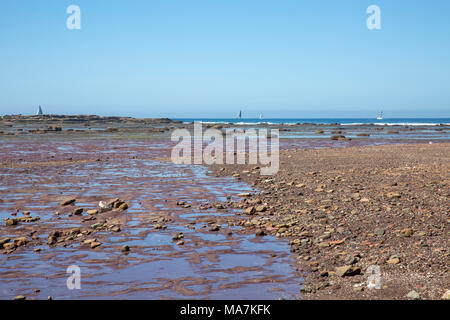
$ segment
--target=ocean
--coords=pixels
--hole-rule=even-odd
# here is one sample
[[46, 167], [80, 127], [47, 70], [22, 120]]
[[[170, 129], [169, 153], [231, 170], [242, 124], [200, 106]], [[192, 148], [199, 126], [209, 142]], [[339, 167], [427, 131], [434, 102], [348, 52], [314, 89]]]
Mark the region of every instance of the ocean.
[[354, 125], [369, 124], [388, 126], [400, 125], [417, 126], [427, 126], [450, 125], [450, 118], [386, 118], [382, 120], [378, 120], [375, 118], [279, 118], [255, 119], [251, 118], [247, 119], [229, 118], [174, 118], [174, 120], [180, 120], [187, 123], [195, 121], [200, 121], [204, 123], [228, 123], [249, 125], [262, 123], [273, 124], [296, 124], [301, 123], [324, 124]]

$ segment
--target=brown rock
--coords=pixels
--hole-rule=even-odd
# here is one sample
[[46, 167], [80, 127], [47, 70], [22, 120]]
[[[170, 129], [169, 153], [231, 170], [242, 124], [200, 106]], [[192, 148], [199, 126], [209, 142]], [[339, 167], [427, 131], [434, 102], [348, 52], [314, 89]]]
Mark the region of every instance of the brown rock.
[[446, 290], [446, 291], [441, 298], [443, 300], [450, 300], [450, 290]]
[[392, 258], [386, 261], [388, 264], [398, 264], [400, 261], [401, 260], [397, 257], [393, 258]]
[[17, 220], [15, 219], [10, 219], [8, 218], [5, 223], [6, 223], [7, 226], [12, 226], [17, 225]]
[[122, 203], [119, 207], [119, 209], [123, 210], [127, 210], [128, 208], [128, 204], [126, 203]]
[[263, 205], [259, 206], [258, 205], [255, 209], [256, 212], [263, 212], [267, 210], [267, 207]]
[[179, 232], [178, 232], [174, 234], [173, 233], [172, 239], [175, 240], [179, 240], [183, 238], [184, 238], [184, 237], [183, 233]]
[[10, 238], [1, 238], [0, 241], [0, 248], [2, 248], [4, 244], [9, 242], [10, 240]]
[[348, 266], [337, 267], [335, 271], [336, 275], [341, 276], [339, 277], [352, 276], [360, 274], [361, 270], [359, 267], [352, 266], [350, 265], [346, 265]]
[[247, 207], [249, 208], [245, 209], [244, 213], [248, 215], [252, 215], [255, 211], [255, 207], [254, 206], [250, 206], [252, 207]]
[[214, 224], [214, 226], [213, 224], [209, 230], [210, 231], [219, 231], [221, 227], [220, 225], [216, 224]]
[[262, 229], [257, 229], [255, 235], [258, 236], [264, 236], [265, 234], [264, 230]]
[[102, 243], [94, 241], [95, 242], [91, 242], [91, 244], [90, 242], [91, 248], [95, 248], [101, 245]]
[[51, 245], [55, 244], [57, 242], [57, 238], [54, 236], [49, 236], [48, 239], [48, 244]]
[[77, 208], [75, 209], [74, 209], [72, 213], [75, 215], [81, 215], [83, 212], [83, 208]]
[[401, 234], [405, 237], [409, 237], [413, 235], [414, 231], [414, 230], [410, 228], [406, 228], [406, 229], [401, 230]]
[[333, 135], [329, 138], [332, 140], [337, 140], [343, 139], [347, 138], [343, 135]]
[[68, 199], [64, 200], [60, 203], [63, 207], [64, 206], [72, 204], [77, 200], [75, 199], [71, 198], [73, 199]]
[[399, 193], [395, 192], [390, 192], [386, 194], [386, 197], [390, 199], [396, 198], [400, 198], [402, 196]]
[[6, 250], [12, 250], [16, 248], [17, 248], [17, 247], [16, 243], [12, 242], [8, 243], [4, 243], [3, 245], [3, 248]]
[[28, 243], [28, 242], [27, 238], [23, 237], [19, 237], [19, 238], [14, 239], [14, 241], [18, 247], [22, 246]]

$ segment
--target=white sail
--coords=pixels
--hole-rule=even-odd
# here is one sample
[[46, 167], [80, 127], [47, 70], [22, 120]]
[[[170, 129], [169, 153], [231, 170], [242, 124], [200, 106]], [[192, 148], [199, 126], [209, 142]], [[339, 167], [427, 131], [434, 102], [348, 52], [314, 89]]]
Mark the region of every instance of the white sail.
[[42, 115], [43, 114], [41, 106], [39, 105], [38, 109], [36, 113], [36, 115]]

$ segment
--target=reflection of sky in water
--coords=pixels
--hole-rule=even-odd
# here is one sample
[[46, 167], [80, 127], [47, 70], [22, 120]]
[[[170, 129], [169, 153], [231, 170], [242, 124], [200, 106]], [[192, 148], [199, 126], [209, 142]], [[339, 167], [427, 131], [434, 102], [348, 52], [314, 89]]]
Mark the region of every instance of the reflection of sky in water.
[[[104, 298], [150, 299], [167, 298], [219, 298], [276, 299], [282, 296], [292, 298], [298, 294], [300, 278], [296, 275], [289, 259], [273, 260], [265, 251], [281, 254], [289, 253], [289, 244], [265, 236], [263, 243], [253, 242], [254, 237], [236, 234], [229, 238], [221, 232], [208, 232], [197, 219], [232, 216], [233, 212], [195, 209], [199, 204], [211, 201], [226, 201], [226, 195], [252, 191], [249, 186], [230, 177], [224, 178], [209, 177], [207, 169], [199, 165], [175, 165], [169, 162], [162, 162], [154, 159], [162, 153], [145, 150], [146, 160], [130, 158], [139, 152], [129, 152], [131, 148], [146, 146], [143, 142], [130, 145], [122, 141], [115, 146], [129, 156], [105, 161], [67, 163], [62, 166], [49, 166], [26, 169], [20, 168], [3, 168], [1, 173], [9, 176], [0, 181], [0, 218], [9, 217], [17, 202], [23, 202], [23, 209], [41, 217], [40, 223], [56, 223], [60, 228], [80, 226], [65, 215], [56, 221], [54, 213], [59, 207], [59, 199], [66, 197], [75, 197], [80, 200], [75, 204], [88, 210], [96, 207], [100, 199], [120, 197], [127, 200], [130, 206], [124, 217], [126, 221], [120, 233], [104, 233], [108, 238], [101, 247], [93, 250], [76, 242], [66, 248], [59, 246], [49, 249], [46, 244], [46, 235], [40, 235], [44, 244], [40, 254], [33, 253], [32, 248], [21, 249], [0, 261], [0, 298], [8, 299], [18, 294], [30, 294], [36, 287], [42, 291], [36, 297], [43, 299], [50, 295], [57, 299], [72, 298]], [[82, 290], [69, 290], [65, 287], [66, 269], [69, 264], [78, 264], [82, 269]], [[57, 142], [48, 147], [56, 152], [69, 152], [75, 157], [89, 155], [81, 143], [70, 144]], [[167, 230], [153, 230], [154, 220], [162, 213], [171, 214], [175, 212], [180, 216], [172, 223], [160, 223], [167, 226]], [[165, 200], [174, 202], [180, 198], [190, 202], [196, 198], [198, 202], [188, 209], [170, 206]], [[172, 284], [185, 277], [196, 279], [200, 282], [188, 285], [184, 291]], [[173, 232], [184, 232], [186, 245], [178, 247], [172, 239]], [[284, 280], [274, 284], [269, 281], [246, 283], [262, 276], [271, 276]], [[226, 272], [229, 267], [260, 267], [258, 271]], [[132, 250], [125, 259], [119, 249], [124, 244], [140, 249]], [[95, 152], [95, 157], [112, 150], [102, 146]], [[44, 191], [49, 201], [41, 202], [40, 195]], [[195, 223], [195, 230], [186, 228], [185, 223]], [[208, 256], [217, 256], [217, 262], [211, 262]], [[14, 270], [15, 277], [11, 278], [8, 270]], [[196, 262], [191, 261], [193, 253], [197, 254]], [[103, 233], [96, 233], [87, 238], [94, 238]], [[185, 296], [186, 291], [199, 295]], [[182, 219], [183, 224], [176, 224], [177, 219]], [[280, 292], [270, 292], [275, 286]]]

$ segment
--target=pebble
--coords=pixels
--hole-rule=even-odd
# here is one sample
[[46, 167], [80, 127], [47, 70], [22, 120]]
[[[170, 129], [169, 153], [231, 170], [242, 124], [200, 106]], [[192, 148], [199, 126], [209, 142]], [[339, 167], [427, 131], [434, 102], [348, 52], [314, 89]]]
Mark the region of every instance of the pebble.
[[351, 255], [348, 255], [345, 260], [346, 265], [350, 265], [354, 264], [358, 262], [358, 260], [355, 256]]
[[12, 242], [11, 243], [7, 243], [3, 244], [3, 248], [6, 250], [12, 250], [16, 248], [17, 247], [16, 243]]
[[286, 227], [282, 227], [278, 229], [278, 233], [281, 233], [279, 234], [286, 232], [287, 230], [287, 228]]
[[114, 232], [120, 232], [121, 230], [122, 229], [118, 226], [114, 226], [111, 230]]
[[121, 247], [121, 251], [124, 252], [129, 252], [130, 251], [130, 247], [128, 245], [124, 245]]
[[241, 197], [248, 197], [252, 195], [249, 193], [239, 193], [238, 196]]
[[357, 292], [361, 292], [364, 291], [364, 287], [362, 286], [356, 285], [358, 286], [355, 286], [353, 287], [353, 291]]
[[101, 227], [105, 224], [100, 222], [99, 222], [97, 223], [96, 223], [92, 225], [91, 224], [91, 228], [96, 229]]
[[17, 225], [17, 220], [15, 219], [7, 219], [5, 223], [6, 223], [7, 226], [10, 226]]
[[179, 240], [183, 238], [184, 238], [184, 237], [183, 233], [179, 232], [174, 234], [173, 233], [172, 239], [175, 240]]
[[22, 295], [17, 295], [19, 296], [16, 296], [15, 295], [14, 300], [26, 300], [26, 297]]
[[77, 208], [75, 209], [74, 209], [72, 213], [75, 215], [81, 215], [83, 212], [83, 208]]
[[73, 203], [77, 200], [75, 199], [65, 199], [67, 200], [63, 200], [60, 204], [63, 206], [65, 206]]
[[265, 234], [264, 230], [262, 229], [257, 229], [255, 235], [258, 236], [264, 236]]
[[386, 197], [390, 199], [396, 198], [400, 198], [402, 196], [399, 193], [395, 192], [390, 192], [386, 194]]
[[3, 247], [4, 244], [9, 242], [10, 240], [10, 238], [1, 238], [0, 241], [0, 248]]
[[407, 294], [407, 298], [410, 300], [420, 300], [421, 298], [419, 293], [413, 290], [411, 291]]
[[397, 257], [393, 258], [392, 258], [386, 261], [388, 264], [398, 264], [400, 261], [401, 260]]
[[221, 227], [221, 226], [217, 224], [215, 224], [208, 230], [211, 231], [219, 231]]
[[28, 244], [28, 242], [27, 238], [23, 237], [19, 237], [19, 238], [14, 239], [14, 241], [18, 247], [19, 247], [26, 244], [27, 242]]
[[54, 236], [49, 236], [48, 239], [48, 244], [51, 245], [55, 244], [57, 242], [57, 238]]
[[95, 248], [101, 245], [103, 243], [97, 242], [91, 242], [91, 248]]
[[248, 215], [252, 215], [255, 211], [255, 207], [253, 206], [246, 208], [244, 212], [244, 213]]
[[337, 267], [335, 272], [337, 273], [335, 274], [341, 277], [349, 276], [353, 276], [359, 274], [360, 274], [361, 270], [360, 268], [349, 265], [345, 266], [339, 267]]
[[401, 234], [405, 237], [409, 237], [413, 235], [414, 231], [413, 229], [407, 228], [405, 230], [404, 228], [401, 232]]
[[263, 205], [259, 206], [258, 205], [255, 209], [256, 212], [265, 212], [267, 209], [267, 207]]
[[441, 298], [443, 300], [450, 300], [450, 290], [447, 290], [443, 295]]

